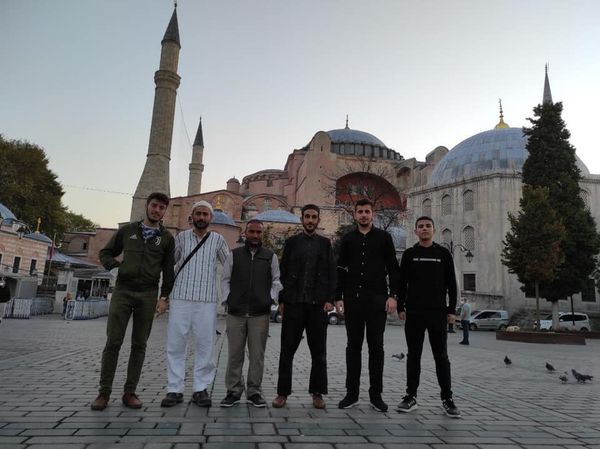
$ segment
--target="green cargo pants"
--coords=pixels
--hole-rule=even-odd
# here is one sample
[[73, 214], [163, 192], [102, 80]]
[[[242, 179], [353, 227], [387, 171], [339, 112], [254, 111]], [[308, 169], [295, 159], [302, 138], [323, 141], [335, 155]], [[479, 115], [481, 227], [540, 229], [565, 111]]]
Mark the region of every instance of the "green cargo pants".
[[109, 309], [106, 334], [107, 340], [102, 356], [99, 393], [106, 396], [110, 396], [112, 389], [112, 385], [118, 361], [119, 352], [123, 342], [130, 317], [133, 315], [133, 325], [131, 339], [131, 348], [127, 371], [127, 377], [124, 388], [125, 393], [135, 393], [145, 358], [146, 346], [151, 330], [157, 301], [158, 290], [139, 292], [124, 289], [117, 287], [113, 293]]

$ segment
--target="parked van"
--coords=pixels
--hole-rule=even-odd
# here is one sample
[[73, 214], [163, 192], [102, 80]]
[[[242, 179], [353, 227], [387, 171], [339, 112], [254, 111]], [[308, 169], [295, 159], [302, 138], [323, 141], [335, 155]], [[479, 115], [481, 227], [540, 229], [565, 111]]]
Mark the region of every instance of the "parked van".
[[[584, 313], [559, 312], [559, 324], [560, 330], [590, 331], [590, 323], [588, 315]], [[550, 314], [541, 320], [540, 330], [545, 331], [552, 330], [552, 314]]]

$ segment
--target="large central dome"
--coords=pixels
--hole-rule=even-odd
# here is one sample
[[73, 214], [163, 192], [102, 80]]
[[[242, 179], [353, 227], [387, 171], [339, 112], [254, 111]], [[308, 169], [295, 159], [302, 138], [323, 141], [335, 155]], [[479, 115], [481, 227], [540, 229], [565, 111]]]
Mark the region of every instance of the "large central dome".
[[333, 143], [359, 143], [379, 146], [381, 147], [388, 148], [380, 139], [369, 133], [363, 131], [347, 128], [341, 128], [343, 129], [338, 129], [327, 131], [327, 133]]
[[[485, 131], [468, 138], [457, 145], [441, 159], [434, 169], [429, 179], [429, 185], [442, 185], [465, 179], [492, 173], [513, 173], [520, 172], [528, 155], [526, 148], [527, 140], [521, 128], [502, 128]], [[583, 162], [577, 158], [577, 165], [583, 175], [589, 175], [589, 171]]]

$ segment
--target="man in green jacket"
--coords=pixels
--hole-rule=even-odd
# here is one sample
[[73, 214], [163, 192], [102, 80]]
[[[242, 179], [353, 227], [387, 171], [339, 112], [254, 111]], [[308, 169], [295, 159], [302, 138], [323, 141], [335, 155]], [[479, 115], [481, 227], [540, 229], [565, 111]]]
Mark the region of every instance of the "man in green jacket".
[[[130, 223], [120, 228], [100, 252], [100, 260], [107, 271], [119, 267], [115, 288], [110, 305], [107, 326], [107, 341], [102, 355], [99, 394], [91, 405], [91, 410], [104, 410], [109, 401], [119, 353], [130, 317], [133, 315], [133, 326], [131, 340], [131, 348], [122, 402], [126, 407], [138, 409], [143, 406], [136, 394], [136, 388], [139, 381], [144, 360], [147, 340], [150, 334], [159, 294], [159, 283], [162, 272], [161, 299], [167, 298], [172, 289], [174, 281], [174, 237], [160, 224], [170, 200], [165, 194], [156, 192], [149, 195], [146, 204], [146, 216], [144, 220]], [[116, 258], [122, 253], [124, 257], [120, 263]]]

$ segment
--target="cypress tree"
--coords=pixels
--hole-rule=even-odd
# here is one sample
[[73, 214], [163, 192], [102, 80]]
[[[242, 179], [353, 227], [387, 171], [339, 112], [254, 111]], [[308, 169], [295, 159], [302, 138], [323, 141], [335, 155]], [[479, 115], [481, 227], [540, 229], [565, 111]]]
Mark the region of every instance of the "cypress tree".
[[532, 126], [522, 130], [528, 138], [527, 148], [529, 155], [523, 166], [523, 184], [534, 187], [545, 187], [548, 191], [548, 200], [550, 205], [557, 213], [565, 229], [565, 234], [560, 245], [564, 255], [553, 279], [541, 284], [541, 295], [553, 302], [582, 291], [585, 280], [592, 274], [595, 264], [594, 256], [600, 251], [600, 238], [596, 230], [596, 224], [581, 195], [580, 183], [582, 176], [576, 162], [575, 149], [568, 141], [570, 135], [561, 116], [563, 108], [562, 103], [552, 103], [551, 99], [545, 99], [544, 103], [534, 108], [534, 118], [528, 118]]

